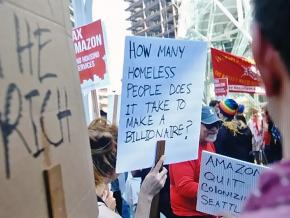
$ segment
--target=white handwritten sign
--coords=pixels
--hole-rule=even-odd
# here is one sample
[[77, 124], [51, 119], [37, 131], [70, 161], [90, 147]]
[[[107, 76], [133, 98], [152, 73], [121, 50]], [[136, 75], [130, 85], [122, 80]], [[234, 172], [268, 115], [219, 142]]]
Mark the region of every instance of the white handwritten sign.
[[239, 214], [248, 195], [254, 188], [261, 171], [265, 169], [265, 167], [216, 154], [204, 151], [203, 150], [199, 184], [197, 206], [197, 210], [209, 214], [215, 215], [230, 214], [234, 216]]
[[125, 47], [125, 61], [123, 71], [121, 106], [118, 140], [117, 165], [117, 172], [123, 172], [153, 166], [155, 155], [156, 142], [161, 139], [166, 140], [165, 151], [166, 159], [166, 163], [171, 163], [189, 160], [196, 159], [199, 141], [199, 135], [204, 76], [206, 63], [207, 47], [207, 43], [181, 40], [140, 37], [127, 37]]

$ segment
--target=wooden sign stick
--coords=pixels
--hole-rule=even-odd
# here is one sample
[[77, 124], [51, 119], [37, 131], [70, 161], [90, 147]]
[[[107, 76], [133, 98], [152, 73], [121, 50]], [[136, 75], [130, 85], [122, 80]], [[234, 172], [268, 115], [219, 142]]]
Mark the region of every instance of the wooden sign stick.
[[47, 201], [48, 213], [48, 217], [51, 218], [67, 218], [67, 215], [65, 201], [63, 185], [61, 169], [61, 167], [59, 164], [53, 166], [52, 163], [50, 153], [50, 146], [42, 134], [42, 143], [44, 151], [44, 161], [45, 169], [43, 172], [44, 181]]
[[117, 125], [117, 116], [118, 102], [118, 95], [114, 95], [113, 109], [112, 124]]
[[64, 193], [62, 177], [61, 168], [62, 167], [58, 164], [50, 168], [51, 169], [44, 170], [43, 174], [44, 176], [45, 184], [47, 199], [48, 210], [49, 218], [67, 218], [67, 214], [66, 210]]
[[100, 118], [100, 110], [99, 105], [97, 92], [96, 90], [92, 90], [91, 92], [92, 104], [94, 115], [94, 119], [96, 118]]
[[[151, 218], [158, 218], [159, 216], [159, 192], [153, 199], [151, 204], [150, 217]], [[156, 153], [155, 160], [155, 165], [158, 162], [162, 155], [164, 155], [165, 149], [165, 140], [159, 140], [161, 141], [157, 141]], [[160, 169], [161, 170], [163, 166], [163, 164]]]

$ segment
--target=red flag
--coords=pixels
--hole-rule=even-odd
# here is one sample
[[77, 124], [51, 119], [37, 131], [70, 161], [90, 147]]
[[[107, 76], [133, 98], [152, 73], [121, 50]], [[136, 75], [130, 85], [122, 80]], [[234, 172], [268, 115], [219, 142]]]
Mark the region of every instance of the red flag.
[[255, 93], [257, 92], [257, 88], [261, 86], [261, 80], [260, 75], [255, 65], [251, 62], [245, 58], [236, 56], [229, 53], [225, 52], [212, 48], [211, 50], [212, 60], [214, 79], [227, 78], [228, 80], [228, 84], [229, 92]]

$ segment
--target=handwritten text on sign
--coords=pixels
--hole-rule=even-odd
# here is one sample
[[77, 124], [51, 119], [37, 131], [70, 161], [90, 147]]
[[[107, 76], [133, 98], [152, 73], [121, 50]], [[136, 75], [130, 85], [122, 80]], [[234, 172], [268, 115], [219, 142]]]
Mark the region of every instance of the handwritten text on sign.
[[123, 74], [121, 108], [119, 129], [117, 171], [125, 171], [152, 166], [154, 160], [155, 148], [157, 140], [162, 139], [166, 139], [166, 159], [167, 163], [179, 162], [196, 158], [199, 134], [201, 104], [206, 58], [206, 53], [207, 45], [203, 42], [183, 41], [179, 40], [138, 37], [127, 37], [125, 49], [125, 60]]
[[[69, 1], [32, 0], [18, 1], [0, 0], [0, 96], [0, 211], [1, 217], [20, 217], [24, 218], [39, 217], [49, 217], [67, 214], [69, 218], [90, 217], [97, 217], [97, 211], [95, 200], [92, 162], [88, 158], [90, 153], [88, 145], [88, 140], [81, 102], [81, 96], [75, 62], [72, 57], [73, 51], [71, 35], [71, 28], [68, 10]], [[54, 178], [46, 184], [44, 178], [44, 172], [49, 172], [49, 179]], [[56, 166], [61, 168], [61, 172], [53, 170]], [[79, 174], [78, 178], [73, 177], [76, 170]], [[57, 189], [46, 190], [47, 186], [57, 188]]]
[[202, 160], [199, 184], [197, 206], [197, 210], [214, 215], [230, 214], [234, 216], [239, 214], [250, 191], [254, 189], [256, 182], [264, 167], [216, 154], [208, 152], [202, 152]]
[[[52, 31], [47, 27], [34, 23], [29, 23], [14, 14], [13, 21], [13, 26], [15, 35], [10, 36], [16, 39], [10, 53], [12, 57], [9, 61], [3, 52], [0, 55], [0, 83], [2, 98], [0, 102], [0, 125], [1, 139], [0, 144], [3, 144], [4, 158], [4, 162], [2, 166], [5, 168], [5, 175], [8, 180], [13, 174], [11, 165], [14, 160], [13, 151], [16, 145], [20, 154], [22, 152], [21, 147], [23, 147], [25, 152], [33, 158], [37, 158], [45, 151], [42, 144], [44, 139], [50, 145], [57, 147], [70, 141], [70, 121], [72, 114], [70, 106], [67, 88], [65, 84], [59, 82], [59, 77], [63, 72], [54, 71], [51, 67], [49, 68], [47, 64], [49, 56], [47, 52], [54, 44]], [[49, 126], [54, 126], [56, 132], [52, 134]], [[12, 72], [11, 65], [15, 66]], [[59, 84], [55, 87], [51, 84]], [[11, 63], [10, 66], [6, 63]]]

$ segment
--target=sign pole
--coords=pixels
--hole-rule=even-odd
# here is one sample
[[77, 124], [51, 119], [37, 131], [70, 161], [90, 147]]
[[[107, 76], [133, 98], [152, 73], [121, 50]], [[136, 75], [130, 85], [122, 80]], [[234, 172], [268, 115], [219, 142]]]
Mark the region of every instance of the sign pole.
[[50, 147], [46, 139], [45, 139], [43, 135], [42, 136], [42, 141], [44, 152], [44, 164], [46, 169], [43, 172], [44, 181], [46, 193], [48, 212], [48, 214], [49, 218], [67, 218], [67, 213], [66, 209], [64, 193], [63, 182], [62, 178], [61, 165], [59, 164], [53, 166], [51, 159], [50, 152]]
[[58, 164], [43, 171], [43, 173], [45, 184], [46, 193], [49, 218], [67, 218], [67, 214], [66, 210], [64, 193], [63, 182], [62, 178], [61, 165]]
[[113, 109], [112, 124], [116, 125], [117, 123], [117, 116], [118, 102], [118, 95], [114, 95]]
[[93, 108], [91, 109], [93, 109], [94, 119], [96, 118], [100, 118], [100, 111], [98, 99], [97, 90], [95, 89], [91, 91], [92, 105]]
[[[150, 218], [155, 218], [159, 217], [159, 196], [160, 198], [159, 193], [156, 195], [155, 195], [152, 201], [151, 206], [150, 214]], [[155, 165], [158, 162], [162, 155], [164, 155], [165, 147], [165, 140], [159, 140], [161, 141], [157, 141], [156, 153], [155, 160]], [[160, 169], [161, 170], [163, 166], [163, 164]]]

